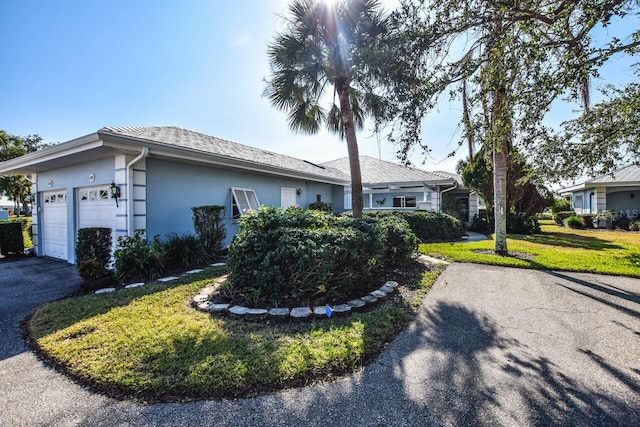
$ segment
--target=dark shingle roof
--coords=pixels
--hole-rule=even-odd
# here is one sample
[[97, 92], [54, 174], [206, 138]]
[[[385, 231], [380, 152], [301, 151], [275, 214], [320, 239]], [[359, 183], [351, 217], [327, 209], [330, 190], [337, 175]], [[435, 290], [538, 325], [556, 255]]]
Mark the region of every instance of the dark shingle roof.
[[241, 144], [204, 134], [177, 127], [165, 126], [154, 126], [150, 127], [104, 127], [97, 132], [103, 136], [113, 135], [132, 138], [142, 141], [148, 141], [224, 157], [260, 165], [266, 165], [284, 170], [288, 170], [330, 179], [334, 181], [350, 181], [350, 177], [339, 170], [330, 167], [318, 165], [304, 160]]
[[[420, 169], [412, 168], [391, 162], [367, 156], [360, 156], [360, 164], [363, 184], [401, 183], [416, 182], [453, 182], [453, 178], [425, 171]], [[323, 166], [334, 168], [350, 173], [349, 158], [346, 157], [322, 163]]]

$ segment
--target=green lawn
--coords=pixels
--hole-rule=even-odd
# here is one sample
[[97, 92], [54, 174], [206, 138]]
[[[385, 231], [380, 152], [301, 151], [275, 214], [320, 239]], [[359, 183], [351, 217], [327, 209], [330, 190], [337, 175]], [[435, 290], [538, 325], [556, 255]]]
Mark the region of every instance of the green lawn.
[[552, 221], [541, 221], [542, 234], [530, 235], [510, 235], [507, 242], [509, 251], [515, 255], [527, 255], [520, 258], [513, 256], [499, 256], [494, 254], [478, 252], [493, 249], [493, 240], [465, 243], [454, 243], [424, 244], [420, 246], [420, 253], [456, 261], [529, 268], [583, 272], [640, 277], [640, 233], [632, 232], [597, 230], [576, 230], [558, 226]]
[[187, 299], [226, 271], [222, 269], [209, 269], [193, 277], [184, 277], [178, 284], [149, 286], [99, 295], [91, 295], [54, 302], [37, 310], [27, 323], [27, 330], [44, 357], [84, 383], [109, 394], [156, 400], [166, 400], [190, 398], [246, 396], [283, 387], [306, 384], [351, 372], [370, 360], [382, 350], [388, 341], [406, 326], [423, 296], [441, 271], [418, 273], [386, 304], [366, 313], [356, 314], [346, 318], [278, 325], [242, 322], [212, 317], [187, 306]]

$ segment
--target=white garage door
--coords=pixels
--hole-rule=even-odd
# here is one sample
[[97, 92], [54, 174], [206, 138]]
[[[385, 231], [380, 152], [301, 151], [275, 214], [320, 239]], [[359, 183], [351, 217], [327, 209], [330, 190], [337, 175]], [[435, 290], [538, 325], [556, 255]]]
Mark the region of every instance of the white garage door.
[[43, 193], [42, 213], [43, 227], [42, 225], [43, 239], [43, 255], [66, 260], [68, 256], [67, 233], [67, 195], [65, 190], [61, 190]]
[[107, 186], [84, 188], [78, 189], [78, 199], [79, 203], [78, 216], [78, 229], [92, 227], [104, 227], [112, 229], [112, 239], [115, 226], [115, 220], [116, 208], [115, 201], [111, 197], [108, 184]]

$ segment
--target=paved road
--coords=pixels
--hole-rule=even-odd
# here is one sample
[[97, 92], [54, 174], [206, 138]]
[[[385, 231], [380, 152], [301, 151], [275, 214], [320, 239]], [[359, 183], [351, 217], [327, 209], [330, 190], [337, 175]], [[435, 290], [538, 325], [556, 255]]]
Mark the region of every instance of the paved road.
[[0, 426], [124, 426], [133, 425], [178, 426], [200, 425], [267, 426], [305, 425], [316, 426], [351, 426], [506, 425], [640, 425], [640, 280], [594, 275], [546, 272], [454, 263], [445, 271], [427, 297], [415, 321], [376, 361], [356, 374], [333, 383], [290, 390], [246, 400], [202, 401], [186, 404], [141, 405], [95, 395], [41, 364], [24, 346], [17, 331], [18, 321], [39, 303], [62, 296], [78, 284], [72, 268], [55, 261], [30, 259], [17, 262], [0, 261], [0, 304], [2, 344], [0, 348]]

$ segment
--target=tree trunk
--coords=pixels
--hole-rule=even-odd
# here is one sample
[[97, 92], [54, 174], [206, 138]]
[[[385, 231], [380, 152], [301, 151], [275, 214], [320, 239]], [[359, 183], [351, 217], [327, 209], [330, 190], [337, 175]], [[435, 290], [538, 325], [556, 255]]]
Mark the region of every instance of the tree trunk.
[[507, 214], [508, 210], [507, 201], [507, 157], [506, 148], [498, 149], [494, 146], [493, 155], [493, 170], [494, 192], [494, 222], [495, 224], [494, 251], [499, 254], [505, 254], [508, 252], [507, 247]]
[[361, 173], [359, 158], [359, 153], [354, 123], [353, 114], [350, 104], [348, 89], [348, 84], [345, 82], [336, 82], [336, 90], [338, 94], [345, 135], [347, 144], [351, 179], [351, 195], [353, 216], [356, 218], [362, 217], [363, 207], [363, 193]]

